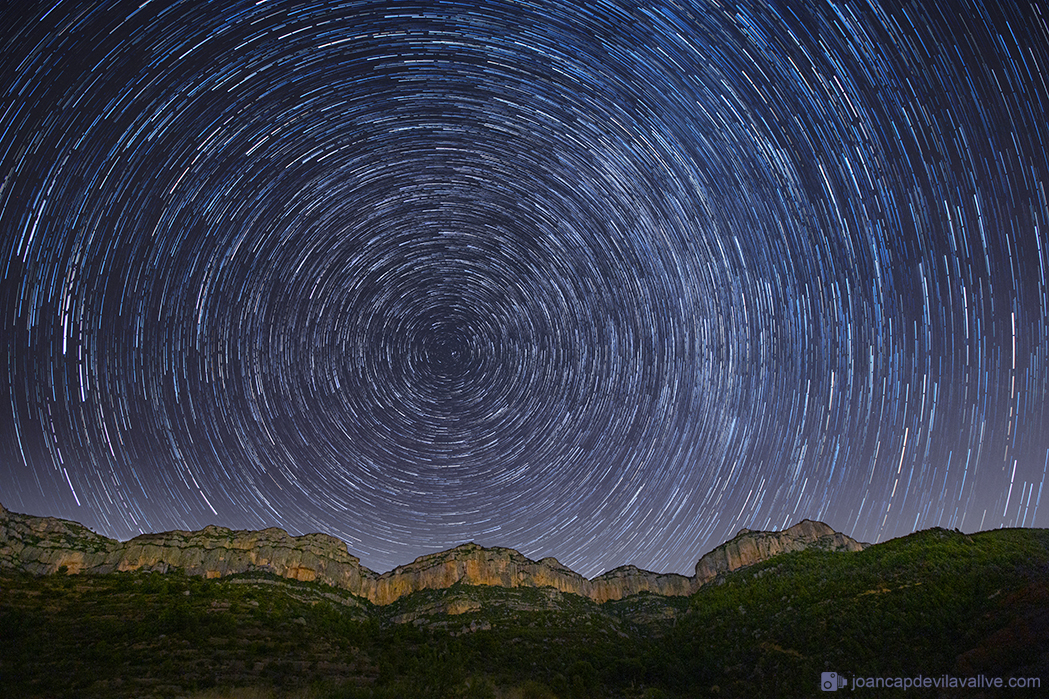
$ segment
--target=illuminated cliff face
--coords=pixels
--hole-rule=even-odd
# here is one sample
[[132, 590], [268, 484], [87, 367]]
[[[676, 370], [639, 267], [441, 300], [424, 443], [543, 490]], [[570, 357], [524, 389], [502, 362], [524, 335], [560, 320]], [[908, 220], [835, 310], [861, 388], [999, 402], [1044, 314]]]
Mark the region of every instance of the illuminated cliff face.
[[210, 526], [195, 532], [177, 531], [144, 535], [122, 542], [102, 537], [75, 523], [53, 518], [22, 515], [0, 510], [0, 567], [19, 569], [34, 574], [54, 573], [64, 565], [69, 573], [101, 573], [136, 570], [159, 571], [180, 570], [188, 574], [212, 578], [250, 571], [262, 571], [302, 581], [315, 580], [353, 591], [361, 590], [363, 577], [376, 575], [360, 565], [359, 559], [348, 553], [345, 543], [329, 535], [313, 534], [294, 537], [275, 527], [259, 531], [233, 531], [222, 527]]
[[214, 525], [195, 532], [178, 531], [143, 535], [123, 543], [100, 536], [78, 524], [64, 520], [11, 513], [0, 508], [0, 567], [38, 574], [56, 573], [63, 565], [70, 574], [141, 570], [166, 572], [172, 569], [210, 578], [258, 570], [301, 581], [316, 581], [342, 588], [382, 606], [419, 590], [448, 588], [455, 584], [484, 586], [549, 588], [586, 597], [600, 603], [645, 592], [668, 596], [687, 596], [720, 574], [765, 560], [778, 554], [813, 547], [828, 550], [859, 551], [863, 545], [819, 522], [806, 520], [782, 532], [754, 532], [745, 530], [698, 561], [694, 577], [653, 573], [627, 565], [588, 580], [549, 557], [536, 562], [509, 548], [485, 548], [471, 542], [440, 553], [429, 554], [381, 575], [361, 566], [358, 558], [348, 553], [345, 542], [325, 534], [311, 534], [295, 537], [276, 527], [259, 531], [235, 531]]
[[820, 522], [804, 520], [789, 528], [779, 532], [741, 530], [737, 536], [702, 557], [696, 566], [695, 575], [692, 579], [697, 588], [715, 578], [718, 574], [731, 571], [754, 564], [780, 554], [810, 548], [837, 551], [861, 551], [864, 545]]

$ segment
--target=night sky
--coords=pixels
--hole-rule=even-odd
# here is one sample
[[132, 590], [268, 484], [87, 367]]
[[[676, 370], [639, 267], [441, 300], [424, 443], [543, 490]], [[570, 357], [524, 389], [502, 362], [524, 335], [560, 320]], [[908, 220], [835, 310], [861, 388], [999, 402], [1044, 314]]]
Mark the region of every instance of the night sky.
[[1040, 507], [1049, 461], [1049, 11], [1042, 3], [588, 3], [585, 9], [566, 2], [60, 2], [10, 3], [0, 13], [0, 503], [15, 511], [70, 518], [111, 537], [207, 525], [331, 532], [378, 572], [469, 540], [556, 558], [588, 577], [622, 564], [690, 574], [697, 557], [743, 528], [778, 529], [810, 517], [871, 543], [936, 525], [970, 531], [1006, 526], [1049, 526], [1049, 506]]

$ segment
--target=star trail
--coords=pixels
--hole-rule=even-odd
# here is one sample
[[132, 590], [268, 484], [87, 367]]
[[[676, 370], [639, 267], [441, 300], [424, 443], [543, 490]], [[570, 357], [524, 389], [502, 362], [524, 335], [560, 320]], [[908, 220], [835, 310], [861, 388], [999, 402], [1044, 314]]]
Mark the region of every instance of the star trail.
[[0, 402], [0, 502], [16, 511], [70, 518], [115, 537], [207, 525], [331, 532], [378, 572], [468, 540], [556, 558], [588, 577], [628, 562], [651, 570], [689, 573], [698, 557], [742, 528], [778, 529], [810, 517], [872, 543], [934, 525], [964, 530], [1049, 525], [1049, 505], [1041, 506], [1049, 461], [1049, 10], [1039, 3], [621, 2], [153, 2], [14, 4], [0, 14], [0, 299], [4, 396]]

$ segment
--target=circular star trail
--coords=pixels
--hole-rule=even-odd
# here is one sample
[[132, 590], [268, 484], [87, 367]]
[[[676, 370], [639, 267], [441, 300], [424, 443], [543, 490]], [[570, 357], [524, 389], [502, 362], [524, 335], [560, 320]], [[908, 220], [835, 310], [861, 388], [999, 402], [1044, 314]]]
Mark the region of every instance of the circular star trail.
[[588, 577], [623, 563], [687, 574], [700, 554], [743, 528], [781, 528], [807, 516], [871, 542], [929, 527], [1047, 526], [1049, 507], [1039, 508], [1049, 460], [1049, 108], [1049, 15], [1039, 3], [764, 3], [282, 2], [153, 2], [56, 2], [3, 10], [0, 81], [0, 299], [5, 399], [0, 402], [0, 502], [17, 511], [69, 517], [114, 537], [208, 524], [335, 533], [377, 571], [468, 540], [556, 557]]

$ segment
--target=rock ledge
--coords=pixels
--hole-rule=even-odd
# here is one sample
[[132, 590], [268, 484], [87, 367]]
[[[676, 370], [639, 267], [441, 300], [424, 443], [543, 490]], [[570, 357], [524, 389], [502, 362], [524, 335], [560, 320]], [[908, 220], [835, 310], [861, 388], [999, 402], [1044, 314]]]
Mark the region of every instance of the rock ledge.
[[686, 596], [722, 574], [771, 558], [777, 554], [809, 548], [837, 551], [859, 551], [865, 546], [821, 522], [805, 520], [781, 532], [744, 531], [699, 559], [693, 577], [648, 572], [627, 564], [589, 580], [549, 557], [535, 562], [513, 549], [464, 544], [443, 552], [426, 555], [382, 575], [365, 568], [340, 539], [324, 534], [292, 536], [277, 527], [256, 531], [237, 531], [212, 525], [198, 531], [176, 531], [141, 535], [124, 543], [101, 536], [77, 523], [50, 517], [38, 517], [9, 512], [0, 505], [0, 569], [24, 571], [36, 575], [57, 573], [64, 568], [68, 574], [102, 574], [117, 571], [158, 571], [181, 570], [187, 574], [213, 578], [257, 570], [300, 581], [319, 581], [345, 590], [382, 606], [422, 589], [447, 589], [456, 584], [486, 586], [548, 588], [579, 595], [601, 603], [647, 592], [667, 596]]

